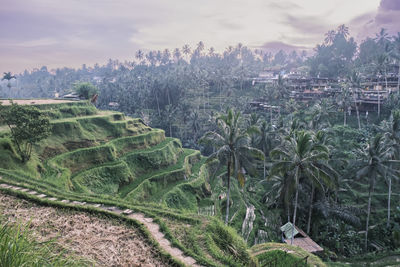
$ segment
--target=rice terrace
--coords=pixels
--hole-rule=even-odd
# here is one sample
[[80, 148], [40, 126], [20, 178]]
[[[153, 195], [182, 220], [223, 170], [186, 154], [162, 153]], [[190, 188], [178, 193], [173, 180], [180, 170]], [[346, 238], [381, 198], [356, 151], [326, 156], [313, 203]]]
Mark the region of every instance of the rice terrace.
[[285, 267], [400, 266], [400, 0], [297, 0], [205, 1], [201, 2], [174, 0], [91, 1], [5, 0], [0, 9], [0, 129], [0, 267], [37, 266], [145, 266]]

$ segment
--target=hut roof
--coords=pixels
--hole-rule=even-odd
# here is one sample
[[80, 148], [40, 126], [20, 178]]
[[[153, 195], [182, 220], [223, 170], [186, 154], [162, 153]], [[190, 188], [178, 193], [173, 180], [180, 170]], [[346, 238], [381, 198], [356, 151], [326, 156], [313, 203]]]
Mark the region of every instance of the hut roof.
[[297, 246], [309, 252], [314, 252], [323, 251], [323, 248], [322, 248], [316, 243], [303, 231], [296, 226], [295, 227], [293, 233], [294, 231], [294, 234], [293, 243], [291, 239], [292, 235], [293, 225], [289, 222], [287, 223], [281, 227], [281, 231], [283, 232], [285, 237], [284, 240], [287, 244]]

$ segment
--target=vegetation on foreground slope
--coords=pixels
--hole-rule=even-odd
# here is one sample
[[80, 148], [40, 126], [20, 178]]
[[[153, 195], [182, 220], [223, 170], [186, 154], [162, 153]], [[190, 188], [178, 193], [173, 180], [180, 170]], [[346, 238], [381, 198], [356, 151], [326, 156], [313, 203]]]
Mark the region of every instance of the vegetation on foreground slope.
[[74, 211], [67, 209], [41, 206], [0, 193], [0, 209], [2, 213], [2, 228], [0, 240], [1, 266], [58, 266], [89, 266], [98, 265], [105, 266], [146, 264], [154, 266], [169, 266], [169, 261], [158, 253], [158, 249], [148, 242], [140, 229], [136, 229], [109, 217], [99, 214], [97, 215]]
[[[116, 206], [122, 209], [129, 209], [146, 215], [154, 220], [171, 243], [200, 264], [211, 266], [241, 266], [251, 264], [253, 261], [242, 238], [232, 229], [225, 226], [217, 219], [197, 214], [199, 207], [211, 204], [205, 200], [211, 196], [209, 180], [216, 163], [205, 163], [205, 159], [201, 157], [198, 151], [182, 148], [179, 140], [172, 138], [165, 138], [163, 131], [149, 128], [141, 120], [126, 118], [120, 113], [95, 111], [84, 103], [78, 102], [73, 104], [63, 104], [48, 110], [43, 106], [38, 107], [45, 112], [57, 115], [51, 120], [52, 135], [38, 143], [34, 147], [31, 159], [26, 163], [22, 163], [9, 138], [10, 133], [6, 130], [1, 133], [1, 141], [5, 144], [0, 153], [5, 155], [0, 170], [2, 182], [13, 184], [55, 197], [77, 201]], [[68, 204], [56, 203], [20, 192], [17, 195], [43, 204], [70, 207]], [[68, 111], [73, 107], [78, 107], [80, 112], [71, 118]]]

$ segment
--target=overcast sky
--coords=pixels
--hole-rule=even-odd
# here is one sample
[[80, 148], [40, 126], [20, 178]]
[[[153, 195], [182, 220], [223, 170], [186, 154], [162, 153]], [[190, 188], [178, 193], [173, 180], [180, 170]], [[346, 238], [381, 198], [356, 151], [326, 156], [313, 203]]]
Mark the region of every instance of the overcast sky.
[[235, 45], [240, 42], [251, 48], [263, 48], [275, 50], [282, 46], [287, 49], [296, 48], [311, 49], [325, 38], [323, 34], [341, 24], [349, 25], [351, 34], [358, 41], [375, 34], [381, 27], [386, 27], [392, 34], [400, 30], [400, 0], [239, 0], [86, 0], [2, 0], [0, 8], [0, 72], [9, 71], [19, 73], [26, 69], [30, 70], [46, 65], [49, 69], [63, 66], [79, 67], [83, 64], [92, 65], [97, 62], [103, 65], [110, 58], [122, 60], [134, 60], [135, 50], [161, 50], [167, 48], [181, 47], [186, 43], [194, 47], [201, 39], [207, 47], [213, 46], [217, 51], [223, 51], [228, 45]]

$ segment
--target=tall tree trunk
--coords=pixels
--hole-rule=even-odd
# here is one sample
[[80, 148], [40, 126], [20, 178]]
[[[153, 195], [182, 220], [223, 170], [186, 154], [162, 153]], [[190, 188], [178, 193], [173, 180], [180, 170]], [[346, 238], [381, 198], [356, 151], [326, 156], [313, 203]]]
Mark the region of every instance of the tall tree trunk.
[[389, 181], [388, 198], [388, 202], [387, 219], [387, 228], [389, 228], [390, 224], [390, 216], [391, 200], [391, 193], [392, 181], [391, 177], [389, 177]]
[[229, 217], [229, 210], [230, 192], [230, 176], [231, 162], [229, 158], [227, 168], [228, 168], [227, 173], [227, 197], [226, 210], [225, 225], [229, 224], [228, 223]]
[[380, 117], [380, 89], [378, 85], [377, 89], [378, 87], [378, 117]]
[[206, 101], [205, 100], [205, 87], [203, 87], [203, 98], [202, 96], [203, 100], [203, 112], [205, 112]]
[[264, 172], [264, 181], [266, 178], [266, 163], [265, 154], [264, 156], [264, 164], [263, 168]]
[[298, 198], [298, 186], [299, 180], [298, 173], [298, 169], [296, 169], [296, 178], [295, 176], [296, 182], [296, 189], [295, 200], [295, 204], [293, 216], [292, 229], [291, 244], [293, 244], [293, 240], [294, 238], [293, 234], [295, 229], [295, 225], [297, 212]]
[[158, 111], [158, 115], [161, 116], [159, 102], [157, 94], [157, 92], [155, 93], [157, 105]]
[[398, 60], [398, 64], [399, 62], [398, 67], [399, 67], [398, 74], [397, 90], [397, 93], [400, 94], [400, 60]]
[[310, 201], [309, 212], [308, 217], [307, 230], [307, 234], [311, 233], [310, 232], [311, 222], [313, 206], [314, 197], [315, 189], [314, 183], [312, 183], [312, 189]]
[[344, 106], [344, 126], [346, 126], [347, 119], [346, 114], [346, 109]]
[[167, 92], [168, 104], [171, 105], [170, 93], [168, 88], [167, 87]]
[[385, 68], [385, 90], [387, 90], [388, 84], [387, 78], [387, 74], [386, 67]]
[[366, 229], [365, 236], [365, 251], [367, 251], [368, 245], [368, 240], [369, 222], [371, 210], [371, 198], [374, 191], [375, 182], [375, 178], [372, 183], [372, 185], [369, 190], [368, 204], [367, 211]]
[[353, 97], [355, 105], [357, 117], [358, 122], [358, 126], [359, 130], [361, 130], [361, 126], [360, 119], [359, 111], [356, 98], [354, 91], [353, 89]]
[[270, 121], [272, 127], [272, 105], [270, 108]]

